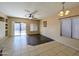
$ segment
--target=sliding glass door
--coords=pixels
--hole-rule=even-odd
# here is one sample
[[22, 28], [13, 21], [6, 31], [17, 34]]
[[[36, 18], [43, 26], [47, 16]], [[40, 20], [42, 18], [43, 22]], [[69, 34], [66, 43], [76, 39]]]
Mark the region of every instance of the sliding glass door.
[[62, 26], [61, 24], [62, 28], [61, 26], [62, 34], [62, 35], [67, 37], [71, 37], [71, 19], [69, 18], [64, 19], [60, 20], [62, 21]]
[[14, 23], [14, 35], [26, 35], [26, 24], [24, 23]]
[[73, 17], [62, 19], [61, 22], [61, 35], [64, 36], [73, 38], [78, 39], [79, 39], [79, 16], [75, 16], [77, 17]]
[[20, 23], [20, 34], [22, 35], [26, 35], [26, 24], [24, 23]]
[[79, 17], [73, 17], [72, 20], [72, 29], [73, 27], [72, 32], [72, 38], [79, 39]]

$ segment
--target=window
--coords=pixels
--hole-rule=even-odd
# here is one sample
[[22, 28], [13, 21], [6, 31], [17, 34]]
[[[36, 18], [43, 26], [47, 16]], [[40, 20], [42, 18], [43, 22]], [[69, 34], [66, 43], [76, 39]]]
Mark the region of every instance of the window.
[[30, 25], [30, 31], [38, 31], [38, 25], [33, 23], [31, 24]]

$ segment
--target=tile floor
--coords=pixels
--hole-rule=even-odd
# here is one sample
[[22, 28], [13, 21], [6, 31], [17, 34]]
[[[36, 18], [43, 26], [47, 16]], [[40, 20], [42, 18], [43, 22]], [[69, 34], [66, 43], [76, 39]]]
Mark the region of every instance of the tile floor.
[[19, 37], [12, 37], [8, 39], [6, 39], [4, 43], [2, 45], [4, 49], [3, 50], [3, 55], [6, 56], [79, 56], [79, 51], [76, 51], [76, 50], [69, 47], [58, 42], [54, 41], [53, 41], [46, 43], [34, 46], [28, 45], [27, 44], [26, 36], [25, 35], [22, 39], [21, 36], [17, 36]]

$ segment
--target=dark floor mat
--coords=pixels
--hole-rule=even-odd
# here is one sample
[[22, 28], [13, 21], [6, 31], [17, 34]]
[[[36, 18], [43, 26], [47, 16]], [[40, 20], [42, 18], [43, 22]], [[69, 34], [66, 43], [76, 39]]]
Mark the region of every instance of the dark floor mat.
[[41, 35], [29, 35], [27, 39], [27, 44], [30, 45], [34, 46], [45, 43], [52, 41], [54, 41], [54, 40]]

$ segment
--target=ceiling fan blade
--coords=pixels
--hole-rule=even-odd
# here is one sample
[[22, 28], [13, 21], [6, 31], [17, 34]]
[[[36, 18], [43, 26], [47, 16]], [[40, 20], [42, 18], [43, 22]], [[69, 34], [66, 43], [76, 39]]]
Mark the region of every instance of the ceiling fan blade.
[[25, 9], [25, 11], [30, 13], [30, 11]]
[[25, 16], [26, 17], [27, 17], [26, 13]]
[[34, 14], [38, 12], [37, 10], [33, 12], [30, 14]]
[[25, 9], [26, 15], [25, 13], [25, 17], [28, 17], [30, 19], [34, 19], [34, 14], [35, 14], [39, 11], [36, 10], [32, 12], [28, 10]]

